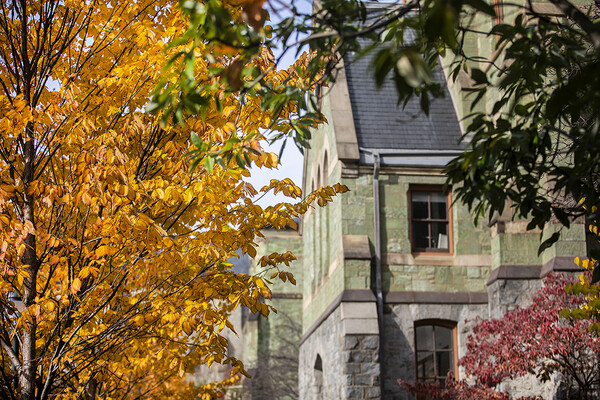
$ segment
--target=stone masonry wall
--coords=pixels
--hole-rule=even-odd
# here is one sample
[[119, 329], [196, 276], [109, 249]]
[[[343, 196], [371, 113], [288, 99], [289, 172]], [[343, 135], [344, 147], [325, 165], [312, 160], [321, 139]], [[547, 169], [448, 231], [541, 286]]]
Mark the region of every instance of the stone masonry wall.
[[[342, 377], [343, 373], [342, 356], [343, 342], [341, 318], [341, 311], [339, 307], [300, 345], [299, 368], [299, 389], [300, 399], [309, 400], [342, 399]], [[314, 369], [318, 355], [321, 359], [321, 371]]]
[[347, 330], [352, 329], [351, 324], [345, 323], [342, 310], [343, 306], [339, 306], [329, 316], [300, 346], [299, 377], [300, 399], [313, 400], [346, 399], [376, 399], [381, 397], [380, 385], [379, 338], [378, 334], [344, 334]]
[[343, 377], [342, 381], [344, 390], [342, 394], [344, 399], [373, 399], [381, 397], [380, 382], [379, 345], [379, 339], [378, 335], [349, 335], [344, 338], [344, 343], [342, 355], [342, 359], [344, 363]]
[[499, 279], [488, 286], [489, 310], [488, 318], [501, 318], [507, 312], [512, 311], [518, 307], [526, 307], [531, 304], [531, 299], [542, 286], [542, 281], [539, 279], [525, 279], [513, 280]]
[[432, 319], [451, 321], [455, 322], [457, 327], [458, 357], [463, 356], [466, 352], [466, 336], [473, 322], [468, 322], [479, 316], [487, 317], [487, 304], [395, 304], [386, 306], [384, 313], [384, 320], [383, 365], [383, 388], [384, 394], [381, 399], [390, 400], [414, 400], [398, 383], [398, 378], [410, 382], [415, 382], [414, 326], [416, 321]]

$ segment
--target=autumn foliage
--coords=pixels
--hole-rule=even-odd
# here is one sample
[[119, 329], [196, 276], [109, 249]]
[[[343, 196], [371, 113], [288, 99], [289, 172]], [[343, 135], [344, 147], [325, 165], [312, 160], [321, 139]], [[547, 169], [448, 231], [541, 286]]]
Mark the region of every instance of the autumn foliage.
[[[0, 12], [0, 397], [8, 399], [122, 399], [145, 398], [183, 399], [216, 396], [245, 369], [240, 361], [227, 357], [227, 342], [221, 330], [233, 328], [227, 318], [236, 307], [243, 306], [267, 316], [273, 309], [261, 300], [270, 297], [267, 278], [233, 273], [227, 261], [239, 249], [253, 257], [262, 227], [287, 227], [314, 202], [324, 205], [344, 187], [323, 188], [302, 199], [300, 190], [288, 179], [257, 190], [245, 181], [249, 165], [275, 169], [278, 156], [260, 150], [261, 132], [294, 112], [293, 104], [279, 110], [277, 115], [261, 109], [261, 97], [215, 92], [200, 115], [185, 114], [185, 124], [173, 124], [145, 111], [167, 57], [181, 49], [165, 44], [189, 28], [173, 0], [116, 1], [3, 1]], [[230, 379], [196, 388], [187, 377], [198, 364], [228, 363], [233, 370]], [[221, 76], [208, 73], [208, 62], [228, 68], [235, 63], [235, 55], [206, 53], [195, 58], [193, 71], [198, 82], [209, 80], [216, 87]], [[292, 275], [278, 267], [294, 258], [293, 254], [274, 254], [261, 261], [270, 277], [293, 281]], [[280, 191], [298, 203], [285, 203], [263, 209], [252, 201], [258, 192]], [[287, 73], [271, 68], [265, 80], [298, 79], [305, 57]], [[27, 309], [19, 316], [8, 298], [9, 293], [18, 291]], [[201, 161], [192, 172], [189, 168], [189, 150]], [[268, 53], [253, 62], [269, 63]]]
[[508, 394], [496, 392], [498, 385], [528, 374], [534, 375], [542, 382], [548, 381], [554, 373], [559, 373], [559, 378], [567, 392], [576, 394], [577, 398], [588, 399], [597, 388], [599, 383], [599, 374], [597, 363], [600, 352], [600, 339], [595, 332], [590, 331], [590, 321], [567, 318], [564, 310], [580, 308], [585, 304], [585, 297], [567, 291], [573, 283], [573, 279], [567, 275], [551, 273], [545, 278], [544, 285], [533, 298], [530, 306], [508, 312], [500, 319], [480, 320], [467, 338], [467, 353], [459, 362], [468, 378], [457, 382], [450, 379], [446, 387], [436, 384], [418, 383], [414, 385], [405, 385], [411, 393], [433, 393], [433, 398], [446, 399], [480, 398], [485, 399], [509, 399]]
[[[418, 382], [414, 384], [410, 384], [403, 382], [399, 382], [403, 387], [419, 399], [436, 400], [509, 400], [514, 399], [508, 393], [497, 391], [493, 388], [479, 385], [473, 385], [464, 380], [458, 381], [449, 376], [445, 383], [438, 382], [434, 383], [428, 382]], [[514, 400], [540, 400], [539, 398], [533, 397], [519, 397]]]

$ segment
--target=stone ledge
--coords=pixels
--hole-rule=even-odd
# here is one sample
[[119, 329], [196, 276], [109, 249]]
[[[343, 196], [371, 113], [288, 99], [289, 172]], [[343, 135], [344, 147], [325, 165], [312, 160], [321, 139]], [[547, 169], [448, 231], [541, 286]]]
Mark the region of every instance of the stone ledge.
[[488, 280], [486, 284], [488, 286], [500, 279], [507, 280], [532, 279], [540, 279], [540, 273], [542, 269], [542, 265], [501, 265], [492, 271]]
[[[384, 293], [384, 304], [409, 304], [413, 303], [418, 304], [488, 304], [488, 296], [487, 292], [431, 292], [400, 291]], [[375, 304], [376, 299], [372, 291], [368, 289], [348, 289], [339, 294], [330, 304], [319, 317], [306, 331], [303, 335], [300, 341], [300, 345], [310, 337], [314, 332], [329, 316], [341, 303], [367, 303], [371, 302]]]
[[582, 271], [580, 267], [574, 262], [574, 256], [558, 256], [553, 258], [544, 264], [541, 270], [540, 276], [543, 277], [547, 275], [548, 273], [557, 271], [558, 272], [571, 272]]
[[499, 280], [518, 280], [523, 279], [527, 280], [540, 279], [544, 277], [551, 272], [576, 272], [582, 270], [574, 262], [574, 256], [557, 256], [542, 265], [501, 265], [492, 271], [486, 285], [488, 286]]
[[487, 292], [432, 292], [404, 291], [402, 292], [392, 292], [384, 293], [384, 304], [410, 304], [414, 303], [421, 304], [488, 304], [488, 296]]
[[372, 258], [368, 235], [342, 235], [344, 259], [360, 259], [364, 260]]
[[302, 293], [292, 293], [276, 292], [272, 292], [272, 298], [275, 299], [302, 299], [303, 297]]
[[492, 261], [490, 255], [474, 254], [463, 254], [459, 255], [443, 254], [423, 254], [415, 255], [411, 253], [383, 253], [382, 258], [384, 264], [391, 265], [412, 265], [435, 266], [477, 266], [484, 267], [491, 266]]

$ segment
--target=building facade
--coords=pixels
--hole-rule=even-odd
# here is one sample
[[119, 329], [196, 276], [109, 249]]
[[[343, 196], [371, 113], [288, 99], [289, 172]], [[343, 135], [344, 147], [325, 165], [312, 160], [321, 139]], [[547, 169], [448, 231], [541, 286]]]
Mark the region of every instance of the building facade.
[[[540, 231], [526, 231], [527, 221], [513, 220], [509, 215], [498, 215], [491, 224], [474, 224], [473, 217], [463, 205], [453, 202], [452, 188], [445, 188], [444, 165], [462, 150], [460, 139], [465, 132], [459, 121], [468, 105], [460, 96], [460, 88], [446, 82], [442, 67], [436, 71], [436, 77], [446, 89], [446, 97], [432, 101], [429, 117], [422, 113], [417, 99], [409, 101], [405, 108], [397, 107], [397, 95], [391, 81], [378, 90], [370, 78], [368, 57], [355, 60], [350, 56], [322, 100], [322, 111], [329, 122], [318, 130], [305, 157], [303, 186], [306, 193], [320, 186], [340, 182], [351, 190], [326, 207], [309, 210], [302, 220], [304, 267], [302, 306], [302, 333], [299, 350], [299, 398], [304, 399], [410, 399], [397, 380], [413, 382], [417, 379], [443, 379], [449, 370], [461, 377], [456, 361], [466, 353], [466, 337], [474, 317], [498, 317], [520, 305], [526, 305], [541, 284], [541, 278], [551, 271], [576, 271], [574, 257], [586, 254], [585, 225], [576, 222], [554, 246], [538, 256]], [[532, 380], [513, 383], [513, 392], [520, 395], [541, 394], [546, 398], [552, 398], [553, 385], [536, 386]]]

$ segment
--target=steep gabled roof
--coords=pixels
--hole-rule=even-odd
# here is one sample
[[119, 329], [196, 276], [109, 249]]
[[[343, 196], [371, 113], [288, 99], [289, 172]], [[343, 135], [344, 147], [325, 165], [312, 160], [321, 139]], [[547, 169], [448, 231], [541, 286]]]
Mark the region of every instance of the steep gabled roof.
[[457, 117], [441, 67], [435, 69], [434, 74], [435, 80], [441, 83], [445, 94], [443, 98], [431, 99], [430, 111], [428, 116], [421, 110], [418, 97], [411, 98], [403, 109], [401, 104], [397, 104], [398, 97], [394, 83], [391, 79], [384, 82], [383, 87], [377, 88], [373, 76], [372, 55], [357, 59], [350, 54], [345, 59], [346, 76], [358, 144], [361, 148], [409, 150], [460, 150], [464, 147], [459, 143], [461, 131]]

